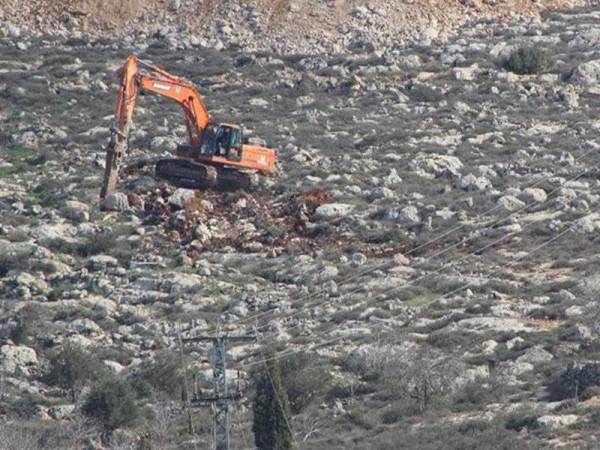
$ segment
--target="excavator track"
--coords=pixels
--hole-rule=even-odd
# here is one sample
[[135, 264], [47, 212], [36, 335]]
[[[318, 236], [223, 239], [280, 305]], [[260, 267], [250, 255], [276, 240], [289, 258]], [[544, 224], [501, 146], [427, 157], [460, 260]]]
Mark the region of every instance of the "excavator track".
[[186, 159], [162, 159], [157, 162], [155, 169], [155, 173], [157, 177], [166, 181], [175, 186], [191, 189], [206, 189], [215, 187], [216, 183], [216, 169], [212, 167]]
[[217, 187], [219, 190], [230, 191], [242, 189], [245, 190], [253, 190], [257, 188], [259, 183], [258, 174], [253, 172], [243, 172], [238, 170], [225, 168], [219, 168], [218, 170]]
[[160, 159], [156, 165], [155, 172], [157, 177], [166, 181], [175, 186], [191, 189], [197, 189], [201, 190], [210, 189], [229, 191], [241, 189], [251, 190], [258, 185], [258, 177], [256, 173], [243, 172], [233, 169], [215, 167], [207, 165], [187, 159], [173, 159]]

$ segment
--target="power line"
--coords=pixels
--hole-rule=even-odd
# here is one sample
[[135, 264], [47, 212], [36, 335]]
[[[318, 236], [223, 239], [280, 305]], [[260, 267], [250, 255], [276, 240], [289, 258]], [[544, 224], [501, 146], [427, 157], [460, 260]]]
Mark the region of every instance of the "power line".
[[[506, 216], [493, 222], [492, 224], [486, 225], [484, 229], [491, 227], [506, 220], [512, 216], [538, 203], [542, 204], [548, 201], [550, 196], [554, 193], [559, 191], [565, 184], [576, 180], [590, 171], [585, 172], [566, 180], [558, 187], [552, 190], [542, 202], [536, 201], [531, 202], [520, 207]], [[379, 264], [357, 272], [337, 282], [338, 287], [343, 285], [360, 277], [389, 267], [393, 267], [393, 261]], [[404, 256], [409, 255], [436, 242], [453, 233], [467, 226], [463, 223], [447, 231], [408, 251]], [[272, 311], [265, 311], [245, 317], [235, 322], [238, 325], [272, 314]], [[293, 303], [299, 303], [327, 292], [327, 288], [323, 288], [316, 291], [293, 300]], [[464, 242], [459, 242], [427, 258], [428, 260], [446, 253], [450, 250], [464, 244]], [[477, 219], [487, 215], [503, 206], [497, 205], [479, 214], [474, 218]], [[542, 178], [533, 183], [529, 188], [556, 176], [553, 174]], [[579, 161], [600, 148], [596, 143], [596, 146], [577, 159]], [[315, 302], [308, 305], [304, 305], [304, 309], [315, 306]], [[287, 315], [283, 313], [278, 316], [269, 319], [279, 318]], [[474, 239], [470, 237], [468, 240]]]
[[[300, 349], [285, 351], [267, 358], [236, 366], [238, 370], [266, 363], [268, 361], [276, 360], [288, 357], [298, 353], [305, 352], [307, 349]], [[535, 248], [526, 253], [519, 256], [514, 259], [513, 263], [521, 260], [529, 256], [554, 242], [571, 231], [571, 228], [569, 227], [550, 239], [544, 242]], [[431, 301], [432, 303], [453, 294], [455, 294], [472, 286], [474, 282], [470, 282], [447, 293], [441, 295], [435, 298]], [[350, 338], [346, 335], [342, 335], [317, 344], [310, 348], [310, 350]], [[354, 340], [355, 343], [365, 340], [372, 336], [368, 335]], [[503, 268], [500, 268], [487, 276], [495, 275], [501, 272]], [[570, 222], [572, 226], [579, 218]], [[398, 316], [392, 316], [391, 320]]]
[[[477, 231], [480, 233], [486, 229], [503, 222], [514, 215], [536, 204], [543, 204], [551, 200], [551, 196], [562, 188], [567, 183], [575, 181], [591, 171], [593, 168], [563, 182], [560, 186], [552, 190], [544, 201], [534, 201], [521, 207], [516, 210]], [[464, 261], [470, 257], [490, 248], [502, 241], [522, 232], [526, 228], [535, 224], [537, 222], [533, 222], [523, 225], [520, 230], [508, 234], [466, 255], [458, 260], [450, 262], [454, 264]], [[302, 305], [301, 309], [291, 312], [274, 315], [269, 320], [291, 318], [303, 312], [309, 308], [313, 308], [326, 302], [327, 298], [314, 302], [308, 305]], [[429, 272], [405, 283], [401, 288], [404, 288], [435, 274], [441, 272], [446, 269], [448, 264], [444, 264], [433, 272]], [[425, 259], [425, 261], [428, 261], [472, 240], [478, 236], [475, 233], [472, 237], [451, 246]], [[359, 286], [345, 294], [348, 295], [362, 290], [363, 286]], [[255, 327], [255, 331], [265, 329], [269, 324]], [[400, 288], [392, 286], [384, 294]]]
[[[265, 362], [275, 360], [287, 357], [305, 350], [290, 351], [285, 351], [279, 354], [274, 355], [266, 359], [261, 351], [262, 360], [240, 365], [239, 368], [249, 367], [260, 364], [265, 364], [269, 372], [268, 366]], [[526, 205], [511, 213], [506, 217], [496, 221], [495, 224], [503, 221], [507, 218], [533, 205], [538, 203], [542, 204], [549, 200], [549, 198], [552, 194], [560, 189], [567, 182], [576, 180], [589, 171], [587, 171], [563, 182], [559, 188], [557, 188], [550, 192], [547, 199], [542, 202], [538, 202], [536, 201]], [[464, 258], [465, 259], [490, 247], [520, 232], [525, 228], [538, 222], [533, 222], [525, 225], [520, 231], [511, 233], [488, 245], [471, 253]], [[567, 229], [560, 233], [556, 236], [526, 254], [515, 259], [517, 261], [532, 254], [537, 251], [566, 234], [571, 229]], [[350, 280], [371, 272], [387, 265], [388, 264], [381, 264], [381, 265], [367, 269], [351, 276], [346, 278], [341, 284]], [[348, 338], [348, 336], [338, 336], [315, 345], [311, 348], [313, 349], [339, 341]], [[468, 288], [472, 283], [469, 284], [442, 295], [431, 301], [435, 301], [452, 294]], [[321, 290], [304, 297], [305, 298], [316, 295], [324, 290]], [[285, 317], [290, 317], [301, 312], [301, 310], [292, 314], [282, 315]], [[292, 436], [294, 436], [289, 425], [289, 420], [284, 416], [289, 429]], [[238, 322], [241, 323], [248, 321], [251, 317], [247, 317]], [[441, 270], [437, 270], [436, 272], [426, 274], [425, 276], [429, 276]], [[385, 295], [390, 291], [386, 291], [382, 294], [378, 294], [378, 296]], [[271, 311], [259, 314], [262, 316], [270, 313]], [[270, 372], [268, 373], [271, 383], [273, 383]], [[455, 229], [459, 229], [466, 225], [462, 224]], [[500, 207], [497, 206], [488, 211], [488, 212]], [[390, 290], [398, 289], [398, 287], [392, 287]], [[411, 280], [410, 283], [416, 282], [418, 280]], [[372, 336], [364, 336], [363, 338], [369, 338]], [[486, 228], [494, 225], [494, 223], [491, 225], [487, 225]], [[316, 304], [314, 303], [307, 306], [313, 306]], [[278, 401], [281, 405], [281, 401], [278, 397]], [[591, 151], [586, 153], [586, 155], [592, 152]], [[451, 232], [448, 232], [444, 235], [447, 235]], [[444, 252], [448, 252], [447, 248]], [[487, 213], [482, 213], [480, 216]], [[256, 317], [259, 315], [256, 315], [252, 317]], [[358, 339], [359, 341], [363, 339]]]
[[[268, 320], [291, 317], [301, 313], [308, 308], [313, 308], [327, 301], [327, 299], [323, 299], [307, 305], [302, 305], [302, 308], [293, 312], [274, 314], [273, 310], [263, 311], [240, 319], [227, 325], [241, 325], [248, 322], [269, 315], [273, 316]], [[538, 203], [542, 204], [548, 201], [550, 196], [562, 188], [566, 183], [574, 181], [586, 174], [590, 171], [588, 170], [574, 177], [566, 180], [558, 187], [552, 190], [545, 200], [541, 201], [534, 201], [524, 205], [501, 219], [496, 220], [479, 230], [479, 232], [498, 224], [506, 220], [512, 216]], [[379, 270], [393, 267], [394, 263], [393, 262], [384, 262], [357, 272], [347, 277], [337, 281], [338, 287], [342, 286], [349, 282]], [[403, 255], [409, 255], [436, 242], [465, 227], [466, 223], [462, 223], [416, 247], [408, 251]], [[322, 288], [291, 301], [294, 305], [327, 292], [327, 288]], [[465, 241], [459, 242], [426, 258], [425, 261], [442, 255], [453, 249], [458, 247], [478, 236], [475, 235]], [[595, 151], [600, 150], [600, 145], [592, 141], [586, 141], [587, 145], [593, 147], [575, 160], [580, 161]], [[530, 188], [540, 184], [556, 176], [555, 174], [551, 174], [535, 181], [525, 188]], [[501, 205], [497, 205], [475, 216], [474, 220], [485, 216], [502, 207]], [[362, 288], [360, 286], [345, 294], [348, 295], [360, 291]], [[202, 331], [214, 331], [215, 327], [209, 328]], [[459, 203], [465, 199], [454, 202], [452, 205]], [[266, 326], [264, 324], [258, 328], [261, 329]]]

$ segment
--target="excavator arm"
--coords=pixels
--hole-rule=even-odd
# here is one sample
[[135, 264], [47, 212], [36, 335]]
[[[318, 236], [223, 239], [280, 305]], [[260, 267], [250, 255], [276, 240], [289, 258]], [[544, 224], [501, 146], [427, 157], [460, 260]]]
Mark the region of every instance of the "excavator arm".
[[[122, 159], [127, 150], [129, 130], [135, 106], [137, 95], [140, 90], [169, 98], [181, 105], [185, 113], [187, 129], [190, 143], [192, 148], [199, 148], [202, 138], [202, 134], [210, 122], [210, 117], [199, 93], [191, 84], [184, 79], [170, 74], [162, 69], [139, 60], [136, 56], [129, 56], [121, 70], [121, 81], [115, 116], [115, 125], [111, 132], [111, 136], [106, 153], [105, 172], [100, 197], [104, 198], [115, 190], [118, 178], [118, 170]], [[152, 70], [153, 74], [149, 75], [140, 73], [141, 66]]]

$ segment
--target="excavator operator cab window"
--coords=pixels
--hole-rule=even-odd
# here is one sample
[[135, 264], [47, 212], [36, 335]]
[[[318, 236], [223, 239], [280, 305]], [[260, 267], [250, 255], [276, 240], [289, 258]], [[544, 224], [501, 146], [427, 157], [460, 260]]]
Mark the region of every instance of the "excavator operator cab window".
[[230, 143], [228, 154], [228, 159], [236, 161], [240, 161], [242, 156], [242, 132], [240, 128], [231, 128], [231, 132]]
[[237, 128], [231, 128], [231, 133], [230, 148], [239, 149], [241, 150], [242, 144], [242, 134], [241, 129]]
[[242, 143], [241, 131], [239, 128], [223, 125], [218, 128], [216, 135], [216, 142], [215, 155], [224, 157], [230, 160], [237, 161], [241, 160], [241, 153]]

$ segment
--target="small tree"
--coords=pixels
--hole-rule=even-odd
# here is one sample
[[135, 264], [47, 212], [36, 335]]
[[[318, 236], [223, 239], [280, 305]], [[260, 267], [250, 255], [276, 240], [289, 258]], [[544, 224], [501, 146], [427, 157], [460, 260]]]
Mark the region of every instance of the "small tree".
[[183, 383], [182, 363], [178, 354], [170, 350], [165, 350], [156, 353], [154, 361], [150, 362], [144, 364], [141, 369], [136, 375], [136, 379], [137, 383], [146, 382], [153, 388], [159, 392], [166, 392], [169, 396], [174, 397], [181, 393], [181, 387]]
[[289, 401], [281, 379], [281, 369], [277, 361], [267, 361], [267, 368], [255, 374], [256, 388], [256, 396], [254, 402], [254, 415], [253, 430], [255, 437], [255, 443], [259, 450], [288, 450], [292, 448], [292, 436], [288, 421], [290, 414]]
[[126, 380], [111, 377], [91, 391], [84, 404], [81, 410], [88, 416], [97, 419], [103, 426], [105, 433], [105, 439], [109, 438], [114, 430], [131, 424], [139, 417], [139, 408], [136, 402], [133, 390], [129, 382]]
[[69, 391], [73, 402], [75, 402], [82, 388], [90, 381], [96, 381], [102, 378], [107, 372], [106, 367], [91, 353], [78, 345], [66, 342], [60, 351], [53, 354], [50, 359], [50, 369], [45, 378], [49, 384], [55, 384], [64, 389]]
[[280, 364], [282, 381], [286, 391], [292, 413], [299, 414], [316, 398], [323, 393], [325, 388], [329, 385], [331, 377], [323, 367], [318, 365], [318, 362], [314, 356], [304, 352], [282, 359]]
[[550, 53], [542, 48], [534, 46], [521, 46], [512, 52], [509, 57], [503, 63], [505, 69], [517, 74], [531, 74], [542, 73], [550, 69], [554, 62]]

